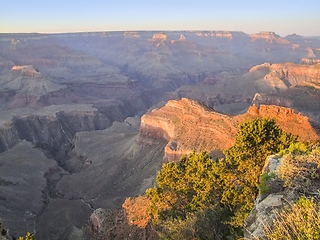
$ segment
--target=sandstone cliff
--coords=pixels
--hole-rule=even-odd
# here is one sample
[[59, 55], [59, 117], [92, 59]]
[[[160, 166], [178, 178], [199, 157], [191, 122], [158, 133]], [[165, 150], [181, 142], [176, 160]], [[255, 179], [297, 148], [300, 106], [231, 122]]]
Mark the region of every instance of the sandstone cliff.
[[320, 65], [319, 63], [312, 65], [303, 65], [288, 63], [284, 64], [274, 64], [270, 66], [267, 64], [257, 66], [251, 69], [249, 73], [256, 74], [260, 73], [265, 75], [264, 77], [256, 80], [257, 92], [252, 102], [256, 104], [272, 104], [280, 106], [293, 108], [298, 112], [300, 112], [304, 115], [308, 116], [313, 125], [320, 126], [320, 114], [319, 110], [320, 96], [319, 90], [320, 86]]
[[214, 150], [221, 151], [226, 147], [230, 147], [233, 143], [233, 138], [236, 134], [237, 130], [237, 121], [230, 117], [214, 112], [194, 101], [186, 99], [183, 99], [179, 101], [169, 101], [164, 108], [154, 110], [150, 113], [143, 116], [141, 120], [140, 136], [147, 138], [163, 138], [170, 142], [168, 144], [165, 148], [165, 161], [178, 161], [182, 154], [186, 155], [194, 149], [198, 151], [205, 150], [210, 151]]
[[247, 112], [244, 116], [249, 116], [250, 118], [263, 117], [267, 117], [271, 119], [274, 118], [276, 119], [276, 123], [284, 130], [289, 133], [291, 133], [299, 136], [298, 141], [309, 141], [318, 139], [319, 137], [315, 131], [310, 124], [308, 117], [301, 115], [301, 113], [296, 114], [294, 110], [289, 108], [282, 107], [271, 105], [260, 105], [259, 109], [255, 104], [249, 108]]
[[233, 145], [237, 130], [238, 124], [247, 118], [266, 117], [271, 118], [276, 117], [277, 123], [287, 132], [299, 135], [300, 140], [314, 140], [319, 137], [309, 123], [309, 118], [299, 114], [295, 114], [293, 110], [275, 106], [260, 106], [260, 109], [255, 106], [250, 107], [247, 113], [245, 114], [232, 117], [215, 112], [211, 109], [207, 108], [192, 100], [182, 99], [179, 101], [169, 101], [162, 109], [155, 109], [150, 113], [144, 115], [141, 120], [140, 136], [144, 139], [165, 139], [169, 142], [165, 148], [165, 162], [178, 161], [182, 154], [186, 155], [192, 151], [193, 149], [197, 151], [206, 150], [213, 153], [217, 157], [221, 157], [221, 151]]

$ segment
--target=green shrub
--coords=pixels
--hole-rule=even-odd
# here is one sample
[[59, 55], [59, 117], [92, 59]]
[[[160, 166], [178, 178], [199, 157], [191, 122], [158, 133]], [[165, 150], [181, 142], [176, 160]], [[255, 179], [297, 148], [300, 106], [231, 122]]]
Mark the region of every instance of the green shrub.
[[210, 239], [215, 240], [226, 239], [230, 233], [230, 229], [223, 223], [226, 219], [227, 215], [223, 209], [218, 210], [217, 208], [207, 208], [209, 209], [200, 210], [196, 212], [192, 213], [188, 213], [185, 219], [175, 219], [171, 221], [166, 221], [162, 226], [163, 230], [160, 234], [160, 239], [185, 240], [202, 240]]
[[151, 204], [150, 209], [153, 216], [153, 222], [157, 224], [168, 219], [172, 219], [185, 218], [188, 213], [207, 208], [217, 203], [220, 199], [220, 195], [217, 190], [216, 177], [213, 170], [214, 164], [209, 154], [204, 151], [199, 154], [194, 151], [188, 155], [188, 159], [183, 156], [177, 164], [173, 162], [164, 165], [157, 177], [157, 182], [158, 186], [147, 190], [146, 194], [149, 196]]
[[297, 142], [290, 144], [289, 148], [282, 150], [279, 153], [280, 156], [283, 156], [290, 153], [295, 154], [303, 155], [305, 154], [309, 154], [310, 152], [307, 147], [304, 143]]
[[299, 153], [297, 154], [291, 153], [283, 157], [282, 163], [277, 172], [279, 177], [284, 181], [284, 187], [293, 187], [298, 186], [308, 191], [310, 181], [315, 179], [320, 178], [320, 171], [319, 167], [320, 161], [320, 157], [316, 150], [314, 150], [308, 154]]
[[231, 219], [230, 224], [237, 228], [243, 228], [243, 224], [245, 219], [249, 214], [253, 206], [255, 200], [259, 193], [259, 183], [261, 172], [267, 157], [289, 147], [293, 143], [297, 141], [297, 136], [288, 134], [277, 125], [274, 119], [270, 120], [267, 118], [257, 118], [253, 120], [249, 119], [240, 124], [235, 143], [232, 147], [223, 151], [226, 156], [226, 160], [220, 160], [218, 164], [219, 174], [220, 179], [223, 179], [221, 185], [224, 190], [221, 202], [232, 210], [234, 215]]
[[258, 185], [261, 194], [268, 193], [269, 191], [269, 187], [266, 185], [269, 179], [275, 178], [276, 174], [273, 172], [272, 171], [270, 175], [267, 173], [263, 173], [260, 177], [260, 183]]

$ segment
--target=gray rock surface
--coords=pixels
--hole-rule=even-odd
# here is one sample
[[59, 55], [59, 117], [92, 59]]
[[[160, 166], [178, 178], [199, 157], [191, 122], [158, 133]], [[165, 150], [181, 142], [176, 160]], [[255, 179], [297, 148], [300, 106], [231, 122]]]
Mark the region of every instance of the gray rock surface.
[[65, 198], [72, 199], [83, 198], [85, 202], [89, 203], [95, 208], [99, 207], [112, 209], [121, 206], [126, 198], [130, 196], [136, 196], [144, 193], [146, 189], [153, 186], [164, 154], [164, 148], [166, 141], [160, 140], [152, 145], [139, 143], [139, 132], [135, 118], [131, 118], [122, 123], [116, 122], [109, 129], [92, 132], [85, 132], [77, 133], [74, 142], [74, 146], [71, 159], [67, 162], [75, 168], [78, 167], [79, 171], [69, 175], [65, 175], [57, 185], [57, 195]]
[[16, 237], [25, 236], [27, 232], [35, 232], [36, 226], [35, 222], [36, 216], [42, 213], [48, 200], [47, 193], [47, 182], [45, 175], [48, 171], [59, 168], [57, 162], [46, 157], [44, 153], [34, 148], [30, 142], [23, 141], [8, 151], [0, 154], [0, 215], [4, 223], [4, 225], [10, 229], [10, 234]]

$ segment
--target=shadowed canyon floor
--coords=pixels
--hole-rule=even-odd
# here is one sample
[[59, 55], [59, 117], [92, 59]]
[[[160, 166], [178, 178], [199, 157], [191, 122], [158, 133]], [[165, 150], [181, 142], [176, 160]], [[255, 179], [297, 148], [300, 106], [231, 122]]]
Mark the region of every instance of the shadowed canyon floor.
[[[85, 223], [96, 208], [119, 208], [127, 197], [139, 195], [154, 184], [157, 172], [163, 162], [176, 160], [193, 149], [210, 151], [212, 155], [221, 157], [221, 150], [232, 145], [238, 123], [248, 117], [277, 116], [277, 121], [286, 131], [298, 134], [303, 141], [319, 138], [309, 124], [320, 127], [319, 94], [320, 41], [316, 38], [308, 38], [292, 35], [283, 38], [272, 32], [264, 32], [250, 35], [240, 32], [210, 31], [151, 32], [117, 32], [50, 34], [0, 34], [0, 216], [14, 237], [23, 236], [28, 231], [36, 232], [36, 239], [83, 239]], [[145, 115], [146, 110], [156, 104], [160, 105]], [[165, 106], [167, 100], [179, 100], [187, 97], [194, 100], [169, 101]], [[303, 115], [295, 114], [292, 110], [280, 107], [289, 107]], [[259, 108], [252, 106], [254, 102]]]

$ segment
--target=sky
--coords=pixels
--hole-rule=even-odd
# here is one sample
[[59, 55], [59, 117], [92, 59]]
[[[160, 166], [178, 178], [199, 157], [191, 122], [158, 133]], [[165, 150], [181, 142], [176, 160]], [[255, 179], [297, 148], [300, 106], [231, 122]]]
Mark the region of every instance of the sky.
[[320, 0], [290, 0], [267, 1], [225, 0], [216, 1], [202, 0], [115, 0], [92, 0], [88, 1], [76, 0], [0, 0], [0, 33], [27, 33], [31, 32], [48, 33], [73, 32], [120, 31], [135, 31], [154, 30], [158, 31], [183, 30], [218, 30], [241, 31], [250, 34], [262, 31], [272, 31], [282, 36], [295, 33], [304, 36], [320, 36]]

